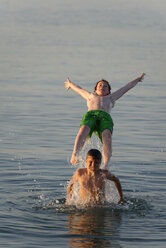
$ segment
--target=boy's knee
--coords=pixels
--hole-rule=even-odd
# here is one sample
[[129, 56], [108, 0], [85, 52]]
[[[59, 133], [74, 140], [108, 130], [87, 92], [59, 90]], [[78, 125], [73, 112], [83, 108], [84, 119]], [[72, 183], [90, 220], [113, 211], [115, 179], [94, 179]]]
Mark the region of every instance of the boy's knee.
[[109, 129], [105, 129], [102, 133], [102, 138], [106, 138], [109, 139], [110, 138], [111, 140], [112, 135], [110, 130]]

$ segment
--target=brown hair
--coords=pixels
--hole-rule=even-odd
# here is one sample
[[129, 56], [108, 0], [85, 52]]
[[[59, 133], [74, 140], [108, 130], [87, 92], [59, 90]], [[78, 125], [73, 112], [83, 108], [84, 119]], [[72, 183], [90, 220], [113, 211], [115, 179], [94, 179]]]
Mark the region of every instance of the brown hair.
[[102, 82], [107, 83], [109, 89], [109, 93], [110, 95], [111, 87], [108, 81], [102, 78], [101, 80], [97, 82], [95, 86], [94, 91], [96, 91], [98, 83]]
[[88, 151], [86, 158], [89, 156], [93, 157], [93, 158], [101, 161], [102, 160], [102, 156], [100, 151], [96, 149], [92, 149]]

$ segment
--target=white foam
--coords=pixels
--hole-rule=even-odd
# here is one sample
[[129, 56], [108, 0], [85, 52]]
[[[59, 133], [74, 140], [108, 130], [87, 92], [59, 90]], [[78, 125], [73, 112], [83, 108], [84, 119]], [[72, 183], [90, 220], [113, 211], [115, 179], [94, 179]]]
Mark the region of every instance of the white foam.
[[[80, 197], [80, 188], [79, 184], [74, 184], [73, 189], [72, 187], [72, 192], [71, 197], [68, 202], [68, 205], [81, 206], [85, 206], [89, 204], [90, 201], [90, 205], [94, 205], [90, 198], [90, 197], [91, 196], [87, 197], [86, 201], [82, 201], [82, 199]], [[117, 204], [119, 200], [119, 196], [117, 191], [113, 182], [106, 180], [105, 191], [105, 200], [103, 204], [107, 203], [108, 204]]]
[[[85, 160], [87, 152], [91, 149], [98, 149], [102, 154], [102, 144], [100, 140], [97, 136], [93, 135], [92, 135], [91, 139], [89, 139], [86, 141], [84, 146], [79, 156], [79, 163], [77, 166], [77, 168], [84, 168], [85, 166]], [[110, 204], [117, 204], [119, 200], [119, 196], [115, 186], [114, 183], [108, 180], [106, 180], [105, 191], [105, 198], [107, 203]], [[80, 206], [84, 206], [88, 204], [86, 203], [90, 201], [89, 200], [88, 198], [84, 203], [81, 199], [80, 196], [80, 189], [79, 184], [75, 184], [72, 189], [72, 192], [71, 197], [68, 203], [68, 205]], [[103, 165], [103, 161], [100, 167], [102, 168], [104, 164]]]

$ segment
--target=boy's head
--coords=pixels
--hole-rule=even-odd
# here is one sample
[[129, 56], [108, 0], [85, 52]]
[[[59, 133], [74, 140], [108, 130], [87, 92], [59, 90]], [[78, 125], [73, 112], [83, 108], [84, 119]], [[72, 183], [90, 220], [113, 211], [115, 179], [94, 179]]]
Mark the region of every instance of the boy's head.
[[102, 156], [100, 151], [96, 149], [90, 149], [87, 154], [86, 158], [89, 156], [93, 157], [94, 159], [102, 161], [100, 160], [102, 160]]
[[94, 87], [94, 92], [98, 95], [104, 96], [109, 95], [111, 91], [111, 87], [109, 83], [109, 82], [104, 79], [101, 79], [101, 80], [97, 82], [95, 88]]
[[92, 172], [96, 171], [100, 168], [102, 157], [102, 156], [99, 150], [95, 149], [90, 149], [92, 150], [89, 150], [87, 154], [86, 158], [85, 162], [86, 160], [87, 169]]

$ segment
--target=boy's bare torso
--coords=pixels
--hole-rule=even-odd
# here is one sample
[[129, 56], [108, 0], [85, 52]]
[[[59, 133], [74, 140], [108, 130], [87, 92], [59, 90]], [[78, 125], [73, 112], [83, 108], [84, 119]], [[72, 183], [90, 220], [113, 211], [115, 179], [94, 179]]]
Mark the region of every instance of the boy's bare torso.
[[111, 110], [113, 106], [114, 105], [112, 101], [111, 96], [110, 94], [106, 96], [98, 96], [97, 94], [93, 93], [92, 92], [87, 100], [88, 111], [93, 110], [102, 110], [108, 113], [110, 113]]
[[82, 169], [79, 169], [78, 172], [78, 181], [80, 186], [80, 190], [81, 198], [82, 200], [87, 202], [87, 200], [89, 204], [91, 202], [96, 203], [100, 203], [104, 201], [105, 199], [105, 179], [104, 175], [101, 171], [101, 170], [96, 174], [95, 175], [89, 174], [88, 173], [86, 168]]

